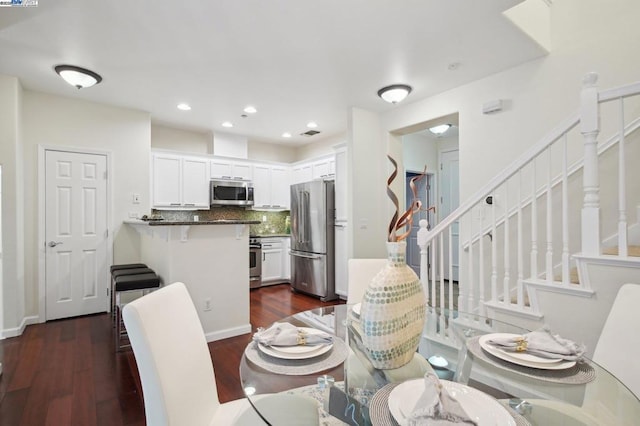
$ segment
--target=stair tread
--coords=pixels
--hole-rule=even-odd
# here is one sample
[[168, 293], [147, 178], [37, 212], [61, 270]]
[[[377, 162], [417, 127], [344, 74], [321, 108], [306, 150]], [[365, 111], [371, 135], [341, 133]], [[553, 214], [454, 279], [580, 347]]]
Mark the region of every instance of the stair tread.
[[[628, 245], [627, 248], [628, 256], [639, 257], [640, 257], [640, 246], [634, 245]], [[607, 247], [603, 248], [602, 254], [607, 255], [618, 255], [619, 250], [618, 246], [613, 246], [615, 247]]]

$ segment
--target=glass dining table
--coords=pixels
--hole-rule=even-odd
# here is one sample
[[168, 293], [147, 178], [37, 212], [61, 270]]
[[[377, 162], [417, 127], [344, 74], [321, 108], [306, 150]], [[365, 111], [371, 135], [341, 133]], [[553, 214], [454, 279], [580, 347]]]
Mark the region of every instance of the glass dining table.
[[244, 391], [250, 403], [267, 424], [278, 426], [282, 424], [298, 425], [296, 410], [291, 410], [291, 419], [287, 419], [287, 410], [280, 410], [276, 416], [260, 402], [265, 395], [284, 393], [309, 397], [317, 401], [320, 425], [379, 425], [402, 426], [407, 424], [407, 412], [411, 411], [420, 397], [426, 372], [435, 373], [446, 390], [457, 399], [469, 416], [479, 425], [636, 425], [640, 423], [640, 400], [615, 377], [591, 360], [540, 363], [520, 357], [510, 358], [486, 343], [493, 333], [525, 334], [529, 331], [514, 325], [473, 314], [428, 308], [426, 326], [419, 349], [411, 362], [400, 368], [389, 370], [376, 369], [369, 362], [362, 344], [357, 305], [336, 305], [302, 312], [280, 320], [312, 333], [319, 331], [332, 335], [332, 344], [319, 347], [295, 347], [281, 352], [251, 341], [245, 350], [240, 365], [240, 377]]

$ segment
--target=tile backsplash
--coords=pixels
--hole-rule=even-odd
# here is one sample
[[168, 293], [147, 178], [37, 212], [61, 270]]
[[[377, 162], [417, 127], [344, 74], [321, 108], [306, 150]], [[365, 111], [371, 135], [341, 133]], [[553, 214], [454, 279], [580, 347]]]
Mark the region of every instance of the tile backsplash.
[[255, 225], [250, 225], [250, 233], [257, 235], [280, 234], [288, 234], [287, 223], [287, 218], [291, 213], [288, 211], [279, 211], [275, 212], [267, 211], [258, 211], [234, 207], [216, 207], [209, 210], [182, 211], [166, 210], [152, 210], [151, 214], [160, 214], [165, 220], [176, 221], [191, 221], [197, 215], [200, 221], [217, 220], [223, 219], [228, 220], [240, 219], [245, 220], [256, 220], [262, 223]]

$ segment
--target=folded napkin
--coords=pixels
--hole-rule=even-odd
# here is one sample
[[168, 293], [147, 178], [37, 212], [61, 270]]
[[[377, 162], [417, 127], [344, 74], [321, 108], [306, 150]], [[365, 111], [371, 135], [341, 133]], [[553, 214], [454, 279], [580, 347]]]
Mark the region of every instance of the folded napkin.
[[266, 346], [287, 346], [310, 345], [332, 344], [332, 335], [321, 331], [311, 334], [289, 323], [282, 323], [276, 322], [267, 329], [260, 329], [253, 335], [253, 340]]
[[569, 361], [576, 361], [581, 359], [585, 351], [585, 346], [551, 333], [548, 327], [544, 327], [521, 336], [510, 336], [512, 337], [498, 336], [494, 337], [488, 340], [489, 343], [503, 350], [511, 352], [523, 352], [545, 358], [557, 359], [561, 359]]
[[409, 426], [441, 426], [458, 424], [477, 425], [477, 423], [471, 419], [457, 400], [444, 389], [437, 376], [434, 372], [430, 371], [424, 375], [425, 389], [412, 412], [407, 418]]

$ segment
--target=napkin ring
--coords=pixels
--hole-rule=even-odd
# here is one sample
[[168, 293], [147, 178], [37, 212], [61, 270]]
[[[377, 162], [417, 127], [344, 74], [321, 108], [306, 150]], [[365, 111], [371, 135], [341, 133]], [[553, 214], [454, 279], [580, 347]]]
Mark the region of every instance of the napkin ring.
[[306, 345], [306, 333], [302, 330], [298, 330], [297, 339], [297, 345]]
[[528, 342], [523, 338], [520, 338], [516, 340], [516, 344], [515, 351], [518, 352], [524, 352], [526, 351], [528, 346]]

